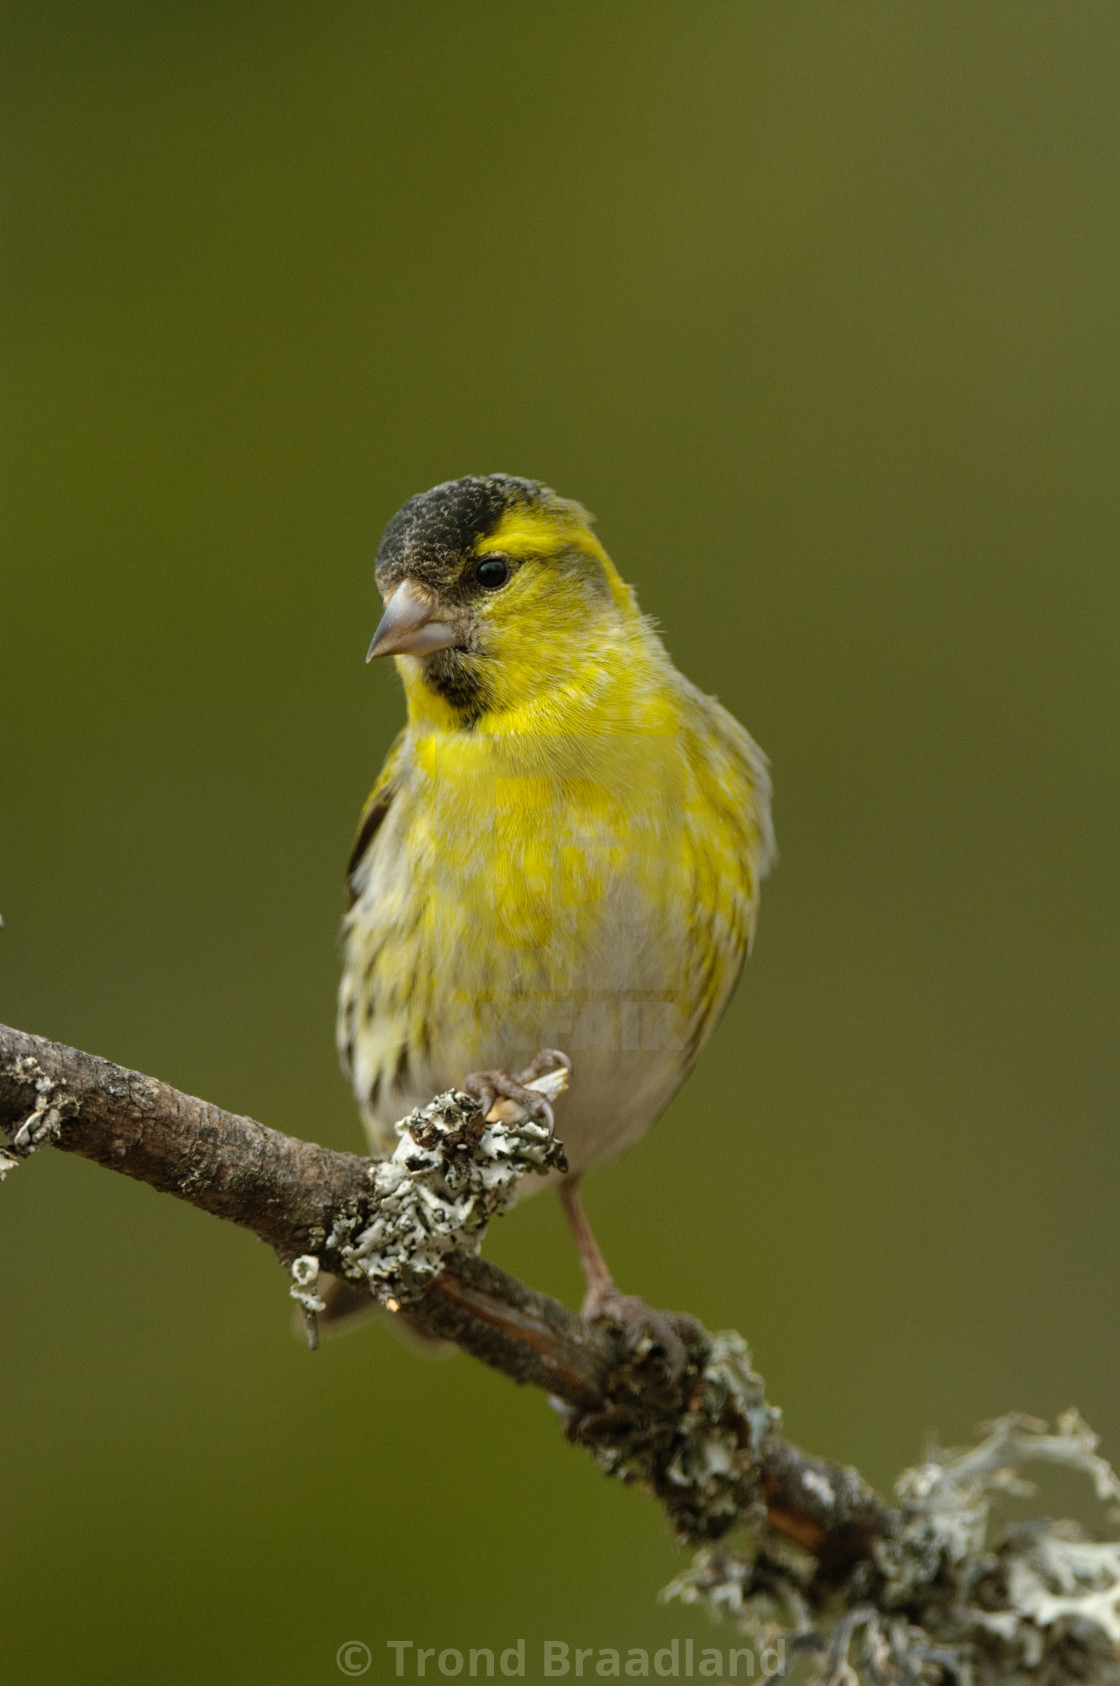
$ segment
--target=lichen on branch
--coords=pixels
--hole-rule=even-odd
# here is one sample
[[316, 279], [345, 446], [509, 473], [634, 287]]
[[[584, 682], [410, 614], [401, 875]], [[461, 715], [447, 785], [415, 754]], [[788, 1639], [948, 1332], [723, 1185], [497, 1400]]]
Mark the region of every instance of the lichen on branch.
[[11, 1125], [8, 1144], [0, 1147], [0, 1183], [15, 1168], [42, 1146], [59, 1139], [63, 1120], [74, 1111], [73, 1101], [59, 1082], [43, 1071], [33, 1054], [16, 1055], [13, 1064], [13, 1074], [28, 1083], [33, 1089], [34, 1098], [31, 1110], [21, 1123]]
[[[367, 1284], [376, 1298], [393, 1309], [417, 1301], [443, 1270], [449, 1253], [477, 1254], [491, 1219], [515, 1204], [523, 1177], [566, 1169], [562, 1145], [549, 1129], [512, 1103], [498, 1102], [485, 1116], [477, 1100], [463, 1091], [451, 1090], [409, 1114], [397, 1124], [398, 1144], [391, 1156], [369, 1167], [371, 1214], [365, 1221], [349, 1212], [340, 1213], [325, 1245], [338, 1256], [344, 1277]], [[526, 1085], [551, 1100], [567, 1086], [568, 1072], [561, 1067]]]
[[895, 1527], [876, 1538], [868, 1558], [856, 1566], [845, 1592], [846, 1609], [818, 1605], [818, 1563], [755, 1528], [740, 1548], [705, 1547], [663, 1596], [704, 1606], [715, 1619], [728, 1619], [766, 1645], [782, 1640], [787, 1656], [801, 1650], [817, 1656], [815, 1678], [825, 1686], [846, 1686], [854, 1672], [877, 1686], [952, 1678], [976, 1686], [1028, 1681], [1050, 1686], [1073, 1680], [1108, 1686], [1120, 1681], [1120, 1542], [1090, 1540], [1077, 1524], [1039, 1519], [992, 1529], [992, 1510], [1001, 1496], [1027, 1497], [1034, 1491], [1021, 1472], [1031, 1462], [1058, 1464], [1089, 1476], [1105, 1523], [1115, 1523], [1120, 1480], [1097, 1451], [1097, 1438], [1074, 1410], [1060, 1417], [1055, 1433], [1034, 1419], [1015, 1414], [990, 1424], [978, 1445], [962, 1450], [931, 1450], [922, 1464], [903, 1473], [895, 1487], [901, 1506]]

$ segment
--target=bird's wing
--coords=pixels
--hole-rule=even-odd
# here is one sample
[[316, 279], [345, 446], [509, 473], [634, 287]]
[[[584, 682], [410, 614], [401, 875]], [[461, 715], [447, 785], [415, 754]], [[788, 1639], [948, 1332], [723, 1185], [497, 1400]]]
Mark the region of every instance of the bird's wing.
[[695, 875], [693, 903], [698, 951], [702, 956], [689, 1057], [693, 1059], [724, 1012], [752, 943], [757, 915], [760, 883], [776, 855], [770, 813], [770, 782], [767, 759], [748, 733], [717, 701], [692, 690], [697, 703], [686, 751], [698, 798], [690, 815], [691, 849]]
[[352, 907], [357, 896], [355, 877], [388, 813], [395, 793], [405, 729], [400, 732], [391, 748], [378, 778], [364, 806], [347, 868], [348, 905]]

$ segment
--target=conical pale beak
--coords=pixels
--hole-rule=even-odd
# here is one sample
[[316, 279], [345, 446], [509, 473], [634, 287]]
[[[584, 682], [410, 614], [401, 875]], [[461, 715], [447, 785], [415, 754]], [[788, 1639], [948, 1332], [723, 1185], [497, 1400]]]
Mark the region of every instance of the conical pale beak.
[[439, 609], [438, 603], [419, 589], [413, 581], [405, 579], [391, 594], [367, 653], [367, 662], [377, 657], [402, 654], [422, 655], [453, 646], [461, 641], [461, 629], [437, 617]]

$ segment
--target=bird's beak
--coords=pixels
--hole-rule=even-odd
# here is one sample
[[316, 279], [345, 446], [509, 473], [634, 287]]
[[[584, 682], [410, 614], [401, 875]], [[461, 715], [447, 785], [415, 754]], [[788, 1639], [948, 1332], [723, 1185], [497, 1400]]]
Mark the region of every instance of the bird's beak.
[[406, 579], [392, 591], [367, 653], [367, 662], [377, 657], [401, 654], [423, 655], [456, 645], [462, 639], [462, 628], [438, 617], [440, 604], [413, 581]]

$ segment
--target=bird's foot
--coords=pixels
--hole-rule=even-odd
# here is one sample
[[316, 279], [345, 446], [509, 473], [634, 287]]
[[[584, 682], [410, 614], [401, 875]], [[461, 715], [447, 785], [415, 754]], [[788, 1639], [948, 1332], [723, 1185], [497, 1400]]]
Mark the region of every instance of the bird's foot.
[[486, 1117], [503, 1101], [512, 1102], [548, 1130], [550, 1141], [555, 1137], [555, 1121], [551, 1100], [538, 1088], [529, 1086], [549, 1072], [571, 1073], [572, 1063], [568, 1056], [558, 1050], [544, 1049], [538, 1052], [528, 1066], [515, 1076], [502, 1068], [471, 1073], [462, 1079], [461, 1088], [478, 1102]]
[[674, 1386], [681, 1380], [688, 1362], [686, 1339], [699, 1337], [699, 1330], [691, 1318], [653, 1309], [638, 1297], [621, 1294], [611, 1282], [589, 1290], [582, 1308], [582, 1316], [589, 1321], [610, 1321], [622, 1331], [629, 1355], [642, 1356], [652, 1347], [661, 1348], [669, 1380]]
[[606, 1320], [613, 1322], [623, 1333], [628, 1354], [634, 1358], [644, 1357], [650, 1349], [660, 1349], [671, 1384], [675, 1387], [682, 1377], [687, 1364], [686, 1340], [693, 1342], [703, 1338], [699, 1326], [689, 1317], [655, 1310], [639, 1298], [619, 1293], [578, 1196], [578, 1179], [577, 1175], [566, 1180], [559, 1190], [560, 1199], [578, 1247], [588, 1287], [582, 1308], [582, 1316], [589, 1321]]
[[518, 1074], [518, 1082], [531, 1083], [545, 1074], [562, 1069], [570, 1075], [573, 1067], [570, 1057], [559, 1049], [545, 1048], [538, 1051], [524, 1070]]

